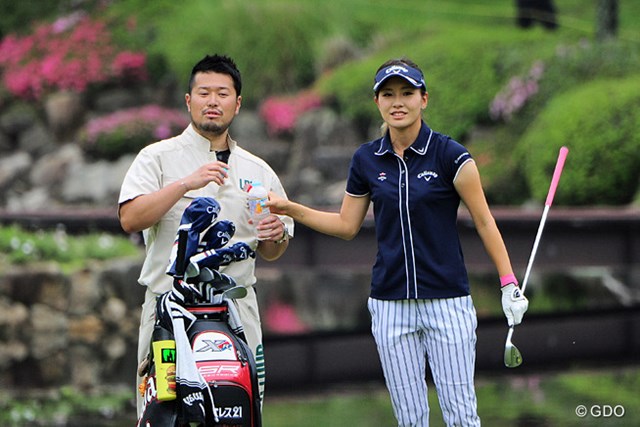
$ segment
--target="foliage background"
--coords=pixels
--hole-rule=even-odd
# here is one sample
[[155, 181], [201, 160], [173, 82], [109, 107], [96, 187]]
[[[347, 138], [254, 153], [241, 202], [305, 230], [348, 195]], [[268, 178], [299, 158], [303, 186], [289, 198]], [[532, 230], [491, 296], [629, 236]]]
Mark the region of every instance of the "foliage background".
[[[207, 53], [222, 52], [231, 55], [244, 73], [244, 106], [255, 109], [272, 96], [284, 96], [312, 90], [323, 96], [324, 102], [358, 124], [364, 141], [379, 123], [370, 88], [373, 71], [388, 57], [410, 56], [424, 68], [431, 100], [426, 116], [429, 125], [467, 145], [479, 163], [490, 203], [519, 204], [533, 200], [540, 204], [544, 199], [546, 173], [554, 166], [558, 145], [567, 145], [572, 150], [562, 184], [572, 191], [559, 192], [558, 205], [625, 205], [638, 200], [639, 167], [623, 157], [640, 147], [633, 119], [608, 122], [592, 129], [603, 134], [604, 141], [586, 142], [587, 129], [579, 123], [589, 123], [594, 114], [616, 118], [623, 109], [630, 118], [637, 117], [639, 107], [631, 99], [622, 106], [616, 98], [601, 94], [606, 100], [591, 107], [575, 98], [574, 91], [583, 85], [607, 80], [607, 89], [626, 85], [640, 77], [640, 25], [634, 17], [640, 16], [639, 2], [619, 1], [619, 33], [616, 39], [601, 41], [595, 39], [597, 1], [567, 0], [556, 4], [559, 29], [550, 32], [538, 26], [525, 31], [515, 26], [515, 2], [458, 0], [446, 2], [409, 0], [392, 4], [381, 0], [357, 0], [345, 1], [281, 0], [226, 1], [192, 0], [187, 5], [165, 0], [155, 1], [131, 0], [124, 2], [109, 2], [105, 10], [99, 1], [82, 1], [83, 7], [98, 10], [109, 21], [116, 40], [128, 49], [142, 49], [148, 56], [149, 74], [157, 81], [172, 79], [182, 91], [194, 61]], [[537, 61], [544, 70], [532, 93], [526, 94], [522, 105], [511, 117], [491, 117], [491, 106], [498, 94], [509, 88], [510, 80], [524, 76]], [[549, 110], [563, 104], [572, 106], [566, 114], [579, 128], [571, 127]], [[8, 17], [3, 24], [2, 32], [23, 30]], [[602, 172], [616, 168], [627, 178], [621, 189], [618, 177]], [[71, 4], [60, 0], [50, 14], [64, 10]], [[602, 147], [616, 147], [624, 140], [625, 149], [607, 149], [609, 156], [601, 156]], [[584, 166], [593, 171], [585, 180]], [[601, 151], [582, 146], [601, 145]], [[618, 195], [604, 194], [616, 187]], [[176, 96], [175, 107], [180, 106], [181, 98]]]
[[[181, 107], [188, 74], [195, 60], [211, 52], [224, 52], [235, 58], [243, 73], [245, 106], [258, 108], [267, 98], [314, 91], [332, 108], [359, 124], [363, 140], [379, 122], [370, 87], [373, 72], [386, 58], [407, 55], [419, 63], [425, 72], [430, 93], [430, 105], [426, 117], [431, 126], [467, 144], [480, 166], [490, 203], [518, 205], [532, 200], [541, 204], [559, 146], [568, 145], [571, 151], [556, 202], [567, 205], [637, 204], [639, 175], [638, 88], [640, 61], [640, 1], [619, 1], [619, 37], [605, 41], [595, 40], [596, 0], [566, 0], [556, 2], [560, 27], [554, 33], [538, 27], [525, 31], [514, 26], [514, 1], [490, 0], [404, 0], [396, 3], [385, 0], [191, 0], [185, 4], [168, 0], [86, 1], [56, 0], [24, 2], [0, 0], [0, 35], [29, 33], [29, 22], [50, 21], [79, 7], [106, 19], [115, 39], [123, 49], [145, 51], [150, 78], [159, 85], [171, 80], [181, 89], [169, 107]], [[633, 409], [633, 401], [627, 400], [638, 387], [637, 373], [607, 375], [600, 378], [573, 376], [542, 380], [541, 387], [494, 382], [479, 385], [486, 416], [503, 415], [495, 424], [515, 425], [518, 415], [527, 412], [527, 403], [543, 396], [551, 404], [534, 410], [563, 426], [577, 420], [566, 411], [585, 399], [594, 403], [620, 403]], [[491, 118], [491, 104], [513, 78], [525, 76], [538, 60], [545, 66], [535, 92], [528, 95], [522, 107], [509, 118]], [[362, 402], [344, 406], [345, 398], [304, 406], [296, 416], [304, 424], [312, 413], [353, 414]], [[268, 407], [277, 426], [292, 418], [292, 402]], [[34, 239], [12, 229], [0, 236], [4, 247], [12, 248], [19, 236], [23, 245]], [[365, 404], [367, 408], [386, 408], [380, 417], [390, 415], [386, 393]], [[53, 251], [56, 236], [46, 236], [37, 246]], [[0, 89], [0, 105], [6, 101], [7, 93]], [[54, 253], [65, 260], [79, 256]], [[88, 247], [101, 247], [100, 241], [92, 240]], [[369, 426], [382, 418], [364, 421]]]

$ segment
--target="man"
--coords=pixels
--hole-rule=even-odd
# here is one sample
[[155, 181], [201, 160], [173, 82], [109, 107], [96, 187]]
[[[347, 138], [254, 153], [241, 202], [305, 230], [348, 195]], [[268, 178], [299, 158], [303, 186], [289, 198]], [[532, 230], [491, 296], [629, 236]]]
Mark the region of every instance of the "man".
[[[154, 323], [156, 297], [172, 288], [172, 279], [166, 272], [172, 247], [182, 214], [191, 201], [197, 197], [214, 197], [222, 207], [218, 218], [234, 221], [237, 230], [230, 244], [240, 241], [247, 243], [266, 261], [277, 260], [285, 251], [294, 225], [290, 218], [270, 215], [258, 224], [250, 224], [244, 184], [259, 181], [269, 190], [286, 197], [284, 190], [277, 176], [267, 163], [238, 146], [229, 134], [229, 127], [241, 108], [241, 75], [232, 59], [218, 54], [204, 58], [193, 67], [189, 83], [189, 91], [184, 97], [192, 122], [181, 135], [149, 145], [139, 153], [125, 176], [119, 199], [119, 217], [123, 229], [129, 233], [142, 231], [146, 247], [146, 256], [138, 282], [147, 288], [142, 311], [137, 362], [142, 363], [147, 354]], [[221, 267], [220, 271], [234, 278], [238, 284], [247, 287], [248, 296], [236, 301], [247, 339], [256, 359], [261, 399], [264, 392], [265, 371], [260, 320], [255, 292], [253, 286], [256, 281], [254, 258]], [[139, 413], [145, 405], [138, 392], [137, 404]]]

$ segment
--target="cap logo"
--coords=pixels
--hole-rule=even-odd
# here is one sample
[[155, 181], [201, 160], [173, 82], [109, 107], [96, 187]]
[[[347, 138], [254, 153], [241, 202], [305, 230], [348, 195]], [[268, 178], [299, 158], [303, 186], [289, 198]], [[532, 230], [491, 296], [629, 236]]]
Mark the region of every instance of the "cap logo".
[[395, 65], [390, 67], [385, 71], [385, 74], [395, 74], [408, 73], [409, 71], [408, 69], [399, 65]]
[[422, 87], [426, 88], [426, 83], [424, 82], [424, 78], [421, 71], [405, 64], [393, 64], [379, 71], [375, 76], [373, 90], [377, 92], [382, 83], [388, 79], [394, 76], [402, 77], [412, 85], [417, 88]]

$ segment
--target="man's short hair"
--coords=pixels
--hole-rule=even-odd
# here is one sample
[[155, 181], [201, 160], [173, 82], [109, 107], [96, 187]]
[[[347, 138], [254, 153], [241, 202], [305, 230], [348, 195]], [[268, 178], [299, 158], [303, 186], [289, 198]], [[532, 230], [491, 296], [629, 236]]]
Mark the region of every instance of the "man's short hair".
[[189, 94], [192, 91], [196, 74], [201, 72], [205, 73], [210, 72], [225, 74], [229, 75], [233, 81], [237, 96], [241, 96], [242, 83], [241, 74], [235, 63], [229, 56], [215, 54], [213, 55], [207, 55], [194, 66], [192, 70], [189, 82]]

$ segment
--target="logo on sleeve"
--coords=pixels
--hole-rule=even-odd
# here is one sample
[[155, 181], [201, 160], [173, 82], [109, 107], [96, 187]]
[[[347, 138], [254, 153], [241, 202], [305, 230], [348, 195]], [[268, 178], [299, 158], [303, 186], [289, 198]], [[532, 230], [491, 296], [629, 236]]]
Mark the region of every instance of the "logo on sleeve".
[[422, 171], [424, 172], [420, 172], [417, 176], [418, 179], [423, 179], [427, 182], [429, 182], [433, 177], [433, 179], [438, 178], [438, 174], [434, 171]]
[[455, 159], [454, 164], [458, 164], [461, 160], [468, 156], [470, 156], [469, 152], [464, 152]]
[[387, 179], [386, 174], [385, 172], [380, 172], [377, 179], [382, 182], [383, 182]]

